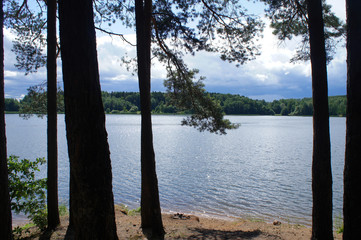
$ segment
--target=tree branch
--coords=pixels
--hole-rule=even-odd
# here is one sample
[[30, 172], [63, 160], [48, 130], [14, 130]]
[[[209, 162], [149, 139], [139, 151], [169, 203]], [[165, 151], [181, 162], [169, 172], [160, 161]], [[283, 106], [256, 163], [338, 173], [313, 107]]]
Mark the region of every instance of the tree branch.
[[106, 30], [99, 27], [95, 27], [95, 29], [107, 34], [111, 36], [117, 36], [119, 37], [124, 41], [130, 45], [136, 47], [136, 44], [133, 44], [125, 38], [123, 34], [116, 33], [109, 31]]

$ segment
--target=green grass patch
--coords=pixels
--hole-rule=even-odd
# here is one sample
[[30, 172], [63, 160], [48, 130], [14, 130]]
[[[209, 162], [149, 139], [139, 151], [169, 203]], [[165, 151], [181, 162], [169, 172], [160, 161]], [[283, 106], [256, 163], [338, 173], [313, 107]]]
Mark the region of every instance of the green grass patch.
[[334, 222], [334, 228], [337, 233], [343, 233], [344, 229], [343, 218], [341, 214], [339, 214], [339, 215], [335, 217]]
[[59, 206], [59, 215], [61, 216], [65, 216], [69, 215], [69, 212], [67, 206], [63, 204], [62, 204], [60, 205]]
[[246, 219], [251, 222], [262, 222], [262, 223], [266, 221], [262, 218], [250, 217]]
[[130, 216], [139, 215], [141, 211], [141, 207], [139, 207], [135, 209], [129, 209], [129, 207], [123, 204], [119, 205], [116, 205], [116, 207], [114, 207], [118, 209], [125, 214]]

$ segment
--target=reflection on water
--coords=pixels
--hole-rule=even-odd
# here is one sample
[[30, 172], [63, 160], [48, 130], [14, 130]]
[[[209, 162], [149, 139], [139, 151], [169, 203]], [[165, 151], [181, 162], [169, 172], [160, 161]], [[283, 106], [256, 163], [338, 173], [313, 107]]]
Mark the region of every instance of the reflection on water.
[[[311, 191], [312, 129], [312, 117], [240, 116], [229, 116], [230, 121], [242, 124], [239, 129], [230, 131], [225, 135], [216, 135], [205, 132], [201, 133], [192, 128], [180, 126], [181, 116], [153, 116], [154, 146], [156, 156], [161, 205], [163, 210], [227, 217], [227, 216], [261, 218], [267, 220], [280, 219], [286, 221], [308, 225], [311, 221], [312, 198]], [[139, 206], [140, 194], [140, 115], [107, 115], [107, 128], [111, 154], [113, 174], [113, 187], [115, 203], [123, 203], [134, 209]], [[8, 153], [18, 155], [23, 158], [46, 157], [46, 119], [21, 120], [17, 115], [6, 115], [7, 127]], [[331, 118], [332, 165], [333, 170], [334, 206], [335, 215], [340, 215], [342, 211], [342, 179], [345, 133], [345, 118]], [[67, 203], [69, 175], [64, 116], [59, 114], [59, 195], [62, 203]], [[45, 176], [47, 169], [43, 169], [41, 174]]]

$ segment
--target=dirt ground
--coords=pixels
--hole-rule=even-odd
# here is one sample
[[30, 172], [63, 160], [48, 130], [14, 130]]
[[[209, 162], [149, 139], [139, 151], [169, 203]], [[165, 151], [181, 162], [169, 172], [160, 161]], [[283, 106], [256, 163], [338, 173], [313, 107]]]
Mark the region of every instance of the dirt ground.
[[[279, 222], [269, 223], [248, 220], [238, 219], [229, 220], [210, 218], [206, 218], [189, 215], [185, 215], [163, 214], [163, 224], [166, 232], [165, 239], [187, 239], [191, 240], [200, 239], [212, 239], [216, 240], [227, 239], [241, 239], [264, 240], [297, 240], [310, 239], [311, 235], [311, 229], [307, 227], [298, 225], [292, 225]], [[140, 228], [140, 215], [129, 216], [123, 213], [119, 207], [116, 207], [116, 218], [118, 238], [121, 240], [131, 239], [129, 240], [146, 239]], [[42, 234], [33, 230], [24, 239], [64, 239], [66, 233], [68, 222], [68, 216], [61, 217], [61, 224], [54, 232]], [[335, 239], [342, 239], [342, 235], [334, 233]]]

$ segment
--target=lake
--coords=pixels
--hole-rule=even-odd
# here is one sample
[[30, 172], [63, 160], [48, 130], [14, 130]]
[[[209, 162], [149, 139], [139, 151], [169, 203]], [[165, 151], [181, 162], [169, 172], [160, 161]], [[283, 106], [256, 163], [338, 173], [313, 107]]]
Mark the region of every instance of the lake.
[[[193, 128], [181, 126], [182, 116], [172, 116], [154, 115], [153, 120], [154, 144], [157, 166], [161, 206], [164, 212], [178, 212], [216, 217], [239, 217], [271, 221], [276, 218], [281, 221], [306, 225], [311, 225], [312, 201], [311, 182], [312, 148], [312, 117], [262, 116], [227, 116], [232, 122], [241, 124], [239, 129], [228, 131], [228, 135], [218, 135], [205, 132], [199, 132]], [[137, 208], [140, 203], [140, 115], [106, 115], [106, 122], [112, 162], [114, 199], [117, 204], [125, 204], [132, 208]], [[46, 157], [46, 118], [42, 119], [34, 117], [24, 120], [16, 115], [6, 115], [8, 155], [16, 155], [22, 158], [34, 159], [38, 157]], [[333, 190], [334, 216], [342, 216], [343, 173], [345, 138], [345, 118], [330, 118], [332, 153]], [[59, 197], [61, 203], [68, 204], [69, 168], [66, 139], [64, 115], [58, 115], [59, 172]], [[44, 166], [39, 176], [46, 177], [46, 167]]]

